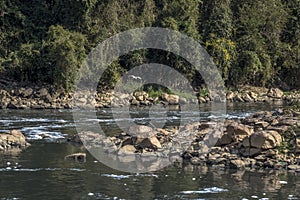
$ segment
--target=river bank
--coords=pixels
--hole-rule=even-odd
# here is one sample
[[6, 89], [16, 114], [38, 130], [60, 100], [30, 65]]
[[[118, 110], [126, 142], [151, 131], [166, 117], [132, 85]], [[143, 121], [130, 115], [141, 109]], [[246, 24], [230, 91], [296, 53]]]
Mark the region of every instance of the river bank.
[[[79, 107], [86, 107], [86, 106], [98, 108], [117, 107], [122, 107], [127, 105], [138, 106], [150, 106], [154, 104], [172, 105], [197, 104], [195, 103], [204, 104], [212, 101], [212, 96], [206, 92], [186, 96], [186, 94], [168, 94], [164, 93], [153, 95], [143, 91], [136, 92], [128, 94], [126, 93], [116, 93], [111, 90], [98, 92], [96, 95], [88, 91], [84, 91], [76, 93], [76, 102], [74, 106], [73, 103], [74, 93], [67, 93], [62, 90], [56, 90], [51, 86], [43, 85], [45, 86], [34, 86], [22, 85], [16, 82], [9, 80], [2, 79], [0, 82], [0, 109], [69, 109]], [[268, 88], [248, 86], [241, 86], [237, 89], [228, 89], [226, 96], [227, 102], [263, 102], [284, 101], [288, 102], [295, 101], [300, 101], [300, 91], [283, 91], [277, 88]]]

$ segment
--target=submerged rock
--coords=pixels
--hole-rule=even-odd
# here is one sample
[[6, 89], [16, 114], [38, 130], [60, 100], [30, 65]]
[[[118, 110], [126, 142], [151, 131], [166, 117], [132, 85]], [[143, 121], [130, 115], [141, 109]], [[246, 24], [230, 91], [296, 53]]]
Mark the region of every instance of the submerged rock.
[[65, 160], [68, 160], [80, 162], [86, 162], [86, 153], [76, 153], [72, 154], [65, 156]]

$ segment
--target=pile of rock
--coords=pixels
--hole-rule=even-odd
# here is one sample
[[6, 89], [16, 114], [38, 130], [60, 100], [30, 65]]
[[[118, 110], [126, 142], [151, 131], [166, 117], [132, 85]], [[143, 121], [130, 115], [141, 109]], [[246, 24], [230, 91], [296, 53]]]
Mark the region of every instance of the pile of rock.
[[66, 94], [62, 91], [53, 92], [53, 89], [44, 87], [40, 88], [36, 87], [36, 88], [27, 87], [27, 88], [21, 87], [16, 89], [12, 89], [8, 91], [4, 89], [0, 89], [0, 108], [3, 109], [30, 109], [28, 108], [35, 109], [53, 109], [72, 108], [72, 94]]
[[[165, 105], [194, 104], [198, 103], [202, 104], [210, 102], [214, 99], [210, 94], [203, 96], [196, 97], [196, 93], [193, 98], [184, 98], [179, 95], [163, 93], [161, 96], [153, 98], [147, 92], [141, 91], [137, 91], [129, 94], [110, 91], [102, 91], [95, 94], [88, 91], [76, 92], [76, 98], [73, 93], [66, 93], [62, 90], [54, 90], [54, 88], [50, 86], [46, 86], [40, 87], [36, 86], [28, 87], [22, 87], [15, 83], [11, 84], [8, 83], [4, 86], [0, 84], [0, 109], [29, 109], [27, 108], [36, 109], [68, 109], [73, 107], [73, 100], [75, 97], [75, 107], [101, 108], [108, 107], [121, 107], [130, 105], [139, 106], [148, 106], [159, 103]], [[282, 100], [291, 101], [299, 101], [300, 97], [300, 93], [296, 91], [284, 94], [279, 88], [273, 88], [269, 89], [256, 87], [248, 87], [244, 86], [238, 91], [229, 91], [226, 96], [227, 102], [266, 102]]]
[[[179, 155], [185, 160], [195, 165], [211, 165], [226, 168], [245, 168], [249, 167], [258, 168], [279, 168], [298, 169], [300, 162], [300, 122], [299, 117], [292, 113], [286, 115], [287, 111], [279, 111], [273, 112], [259, 112], [242, 120], [226, 120], [220, 128], [219, 122], [196, 122], [179, 128], [161, 129], [154, 129], [150, 127], [142, 125], [137, 125], [132, 127], [125, 133], [110, 137], [90, 132], [83, 132], [79, 134], [81, 139], [87, 148], [102, 147], [107, 154], [114, 154], [118, 156], [135, 155], [150, 155], [158, 157], [162, 156]], [[185, 144], [189, 144], [188, 145], [185, 152], [181, 152]], [[72, 141], [80, 141], [78, 138]]]
[[262, 89], [262, 88], [257, 91], [252, 89], [246, 89], [239, 91], [234, 91], [236, 92], [230, 91], [228, 92], [226, 97], [228, 102], [267, 102], [272, 101], [283, 100], [284, 98], [284, 92], [277, 88], [272, 88], [268, 90], [266, 88]]
[[19, 131], [15, 130], [12, 130], [8, 133], [0, 133], [0, 151], [5, 151], [10, 150], [14, 148], [17, 148], [22, 149], [27, 147], [31, 145], [26, 141], [26, 140], [25, 136]]
[[292, 114], [288, 115], [283, 115], [283, 112], [275, 112], [259, 112], [240, 121], [235, 121], [227, 120], [225, 123], [225, 130], [218, 142], [211, 152], [205, 155], [201, 155], [197, 152], [193, 151], [184, 153], [184, 157], [189, 160], [190, 160], [192, 164], [201, 164], [205, 163], [209, 165], [216, 165], [220, 167], [241, 168], [247, 167], [264, 168], [294, 168], [291, 166], [300, 165], [300, 121], [299, 117]]

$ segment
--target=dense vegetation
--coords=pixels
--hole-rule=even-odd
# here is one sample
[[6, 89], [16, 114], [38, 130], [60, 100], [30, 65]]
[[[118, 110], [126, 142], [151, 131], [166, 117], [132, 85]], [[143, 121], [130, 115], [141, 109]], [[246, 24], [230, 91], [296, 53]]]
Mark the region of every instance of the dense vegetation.
[[[287, 89], [300, 88], [300, 0], [253, 0], [249, 1], [243, 0], [120, 0], [34, 0], [30, 1], [22, 0], [1, 0], [0, 5], [0, 69], [2, 74], [6, 74], [20, 81], [27, 82], [47, 83], [70, 90], [77, 71], [88, 52], [100, 42], [117, 33], [133, 28], [153, 26], [168, 27], [179, 31], [192, 37], [201, 43], [211, 55], [220, 70], [227, 86], [234, 87], [240, 84], [247, 84], [263, 86], [270, 86], [274, 85]], [[151, 50], [140, 50], [121, 57], [111, 65], [103, 78], [104, 85], [111, 86], [127, 70], [142, 63], [153, 61], [170, 65], [187, 75], [196, 87], [201, 84], [201, 79], [183, 59], [170, 53]]]

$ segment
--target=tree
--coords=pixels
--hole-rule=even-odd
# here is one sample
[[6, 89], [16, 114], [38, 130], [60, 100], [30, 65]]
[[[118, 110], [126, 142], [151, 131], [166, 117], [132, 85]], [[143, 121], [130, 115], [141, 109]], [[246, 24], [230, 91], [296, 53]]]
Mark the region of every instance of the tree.
[[72, 88], [78, 71], [86, 55], [86, 51], [84, 46], [86, 42], [86, 37], [81, 34], [76, 32], [72, 32], [58, 25], [59, 26], [52, 26], [49, 28], [47, 40], [44, 41], [45, 51], [47, 54], [46, 58], [48, 62], [46, 62], [48, 68], [53, 70], [53, 82], [56, 87], [60, 87], [65, 89], [69, 92]]
[[[251, 2], [243, 1], [235, 2], [236, 6], [235, 15], [237, 16], [237, 20], [235, 23], [237, 28], [236, 35], [238, 58], [234, 71], [235, 77], [239, 77], [235, 82], [242, 84], [261, 85], [272, 84], [277, 74], [279, 69], [277, 65], [278, 59], [280, 55], [280, 49], [281, 43], [280, 38], [282, 30], [286, 20], [286, 13], [283, 6], [280, 1], [269, 0], [263, 1], [256, 0]], [[246, 60], [250, 57], [250, 60]]]
[[223, 78], [226, 82], [230, 83], [229, 74], [231, 67], [235, 61], [236, 57], [236, 46], [233, 40], [233, 33], [234, 31], [231, 7], [231, 0], [205, 0], [201, 6], [202, 14], [201, 27], [200, 31], [202, 34], [205, 47], [211, 56], [218, 67]]

